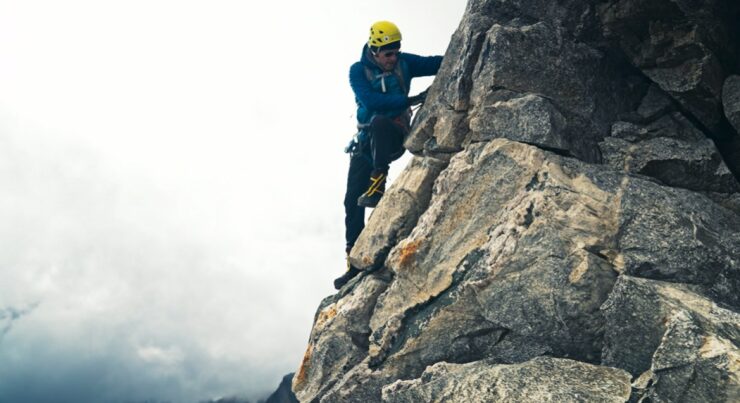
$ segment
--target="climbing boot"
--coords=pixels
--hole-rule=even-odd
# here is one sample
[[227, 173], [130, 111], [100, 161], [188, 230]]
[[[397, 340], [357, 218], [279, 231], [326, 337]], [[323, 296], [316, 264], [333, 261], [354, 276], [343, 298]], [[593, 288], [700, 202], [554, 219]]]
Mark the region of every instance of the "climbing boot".
[[370, 183], [367, 191], [358, 198], [358, 206], [375, 208], [385, 192], [385, 185], [387, 173], [383, 172], [373, 172], [370, 178]]
[[349, 258], [347, 258], [347, 271], [343, 275], [339, 277], [334, 280], [334, 286], [336, 290], [340, 290], [343, 286], [361, 272], [361, 271], [356, 268], [349, 263]]

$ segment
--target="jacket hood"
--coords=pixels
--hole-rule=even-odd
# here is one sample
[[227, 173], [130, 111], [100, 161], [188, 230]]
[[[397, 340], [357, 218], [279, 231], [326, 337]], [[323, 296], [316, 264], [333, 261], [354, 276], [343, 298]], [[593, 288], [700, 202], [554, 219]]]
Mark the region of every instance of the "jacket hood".
[[360, 60], [363, 65], [370, 68], [375, 69], [382, 69], [375, 61], [369, 48], [367, 44], [366, 43], [363, 47], [361, 58]]

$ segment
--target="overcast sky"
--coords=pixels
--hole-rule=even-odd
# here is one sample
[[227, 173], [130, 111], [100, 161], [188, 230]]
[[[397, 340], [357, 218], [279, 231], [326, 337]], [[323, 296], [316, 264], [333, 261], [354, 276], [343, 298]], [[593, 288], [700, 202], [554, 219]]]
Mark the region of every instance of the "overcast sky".
[[[275, 389], [284, 374], [297, 370], [305, 348], [314, 312], [322, 298], [333, 293], [332, 280], [344, 271], [343, 198], [348, 158], [342, 151], [354, 131], [354, 100], [347, 81], [349, 65], [358, 59], [371, 22], [382, 19], [395, 21], [404, 35], [403, 50], [424, 55], [443, 54], [466, 6], [463, 0], [348, 1], [104, 0], [0, 0], [0, 381], [0, 402], [129, 402], [146, 400], [189, 402], [234, 395], [260, 397]], [[432, 80], [415, 81], [411, 92], [423, 91]], [[403, 168], [407, 158], [394, 164], [391, 179]]]

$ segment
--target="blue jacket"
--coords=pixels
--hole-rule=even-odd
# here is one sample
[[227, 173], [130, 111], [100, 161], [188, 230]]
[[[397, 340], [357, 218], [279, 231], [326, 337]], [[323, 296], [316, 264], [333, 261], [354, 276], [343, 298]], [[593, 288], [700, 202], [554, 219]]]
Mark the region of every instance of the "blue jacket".
[[442, 56], [432, 56], [424, 57], [408, 53], [400, 53], [397, 67], [394, 72], [386, 73], [375, 63], [372, 55], [366, 44], [363, 49], [360, 61], [353, 64], [350, 69], [350, 84], [354, 92], [358, 108], [357, 113], [357, 120], [360, 125], [368, 124], [374, 115], [379, 114], [394, 118], [405, 113], [409, 109], [408, 97], [411, 79], [417, 77], [435, 75], [440, 67], [442, 60]]

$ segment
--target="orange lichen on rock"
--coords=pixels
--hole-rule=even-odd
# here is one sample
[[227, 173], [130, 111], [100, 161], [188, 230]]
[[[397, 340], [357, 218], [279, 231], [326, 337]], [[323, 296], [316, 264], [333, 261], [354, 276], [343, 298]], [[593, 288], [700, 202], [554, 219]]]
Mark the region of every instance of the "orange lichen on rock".
[[328, 307], [320, 312], [315, 325], [316, 328], [320, 328], [324, 326], [326, 322], [333, 318], [337, 315], [337, 311], [336, 304], [333, 304]]
[[417, 253], [418, 249], [421, 244], [421, 240], [414, 240], [416, 241], [407, 242], [401, 247], [399, 261], [399, 266], [403, 267], [407, 266]]
[[313, 348], [312, 344], [309, 344], [306, 350], [300, 367], [298, 371], [294, 377], [292, 386], [293, 390], [300, 390], [303, 386], [307, 380], [307, 373], [309, 369], [309, 362], [311, 358]]

